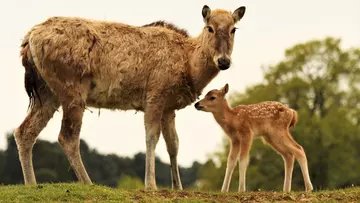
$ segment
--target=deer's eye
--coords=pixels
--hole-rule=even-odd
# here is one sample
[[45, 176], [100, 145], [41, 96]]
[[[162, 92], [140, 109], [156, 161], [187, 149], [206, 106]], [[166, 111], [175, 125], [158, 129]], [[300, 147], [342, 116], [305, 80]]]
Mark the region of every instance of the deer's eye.
[[215, 98], [216, 97], [212, 96], [208, 99], [212, 101], [213, 100], [215, 100]]
[[235, 33], [237, 28], [233, 28], [231, 31], [231, 34], [234, 34]]
[[214, 31], [212, 27], [208, 26], [208, 28], [207, 26], [208, 32], [213, 33], [214, 33]]

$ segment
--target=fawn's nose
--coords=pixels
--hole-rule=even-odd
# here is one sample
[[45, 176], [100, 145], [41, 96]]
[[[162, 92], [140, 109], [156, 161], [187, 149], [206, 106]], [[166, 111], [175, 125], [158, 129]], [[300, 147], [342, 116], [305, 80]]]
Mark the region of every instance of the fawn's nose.
[[218, 59], [218, 66], [220, 70], [225, 70], [229, 68], [230, 66], [230, 59], [229, 59], [226, 57], [222, 57]]
[[196, 105], [194, 105], [197, 110], [201, 109], [200, 103], [198, 102], [196, 103], [194, 104]]

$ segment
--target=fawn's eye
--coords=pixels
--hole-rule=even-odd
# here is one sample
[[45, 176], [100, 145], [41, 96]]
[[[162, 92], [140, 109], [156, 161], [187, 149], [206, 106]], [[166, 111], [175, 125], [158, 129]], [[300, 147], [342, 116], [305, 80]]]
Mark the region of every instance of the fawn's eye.
[[208, 32], [213, 33], [214, 31], [212, 27], [208, 26], [208, 28], [207, 26]]
[[215, 98], [216, 97], [212, 96], [208, 99], [212, 101], [213, 100], [215, 100]]
[[235, 33], [237, 28], [233, 28], [231, 31], [231, 34], [234, 34]]

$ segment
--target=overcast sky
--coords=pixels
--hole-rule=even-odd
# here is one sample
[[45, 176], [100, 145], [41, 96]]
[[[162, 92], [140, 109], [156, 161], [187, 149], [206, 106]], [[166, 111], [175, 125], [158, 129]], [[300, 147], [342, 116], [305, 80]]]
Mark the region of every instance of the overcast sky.
[[[261, 0], [222, 1], [214, 0], [181, 1], [155, 0], [140, 1], [134, 0], [129, 1], [111, 0], [59, 0], [55, 1], [47, 0], [5, 0], [0, 2], [0, 56], [1, 60], [0, 77], [0, 91], [1, 95], [0, 116], [0, 150], [6, 147], [5, 133], [17, 127], [25, 117], [28, 104], [28, 98], [23, 86], [24, 71], [19, 56], [21, 39], [32, 26], [43, 21], [52, 16], [75, 16], [101, 20], [111, 20], [136, 25], [140, 25], [159, 20], [166, 20], [188, 30], [193, 37], [201, 32], [203, 25], [201, 10], [205, 3], [212, 9], [221, 8], [232, 11], [241, 6], [246, 6], [246, 12], [242, 20], [237, 24], [238, 30], [235, 37], [234, 51], [232, 56], [233, 64], [231, 68], [221, 73], [205, 88], [204, 93], [211, 89], [218, 88], [229, 82], [230, 93], [234, 91], [242, 91], [247, 87], [262, 80], [261, 66], [275, 63], [282, 59], [284, 50], [292, 45], [314, 39], [320, 39], [327, 36], [340, 37], [344, 48], [355, 46], [360, 47], [360, 0], [344, 0], [340, 1], [330, 0], [304, 0], [300, 1], [278, 0], [267, 1]], [[140, 151], [145, 152], [145, 133], [142, 113], [101, 110], [100, 118], [96, 109], [92, 109], [93, 113], [86, 111], [84, 116], [81, 136], [92, 148], [96, 148], [100, 153], [115, 153], [121, 156], [131, 156]], [[181, 165], [190, 166], [194, 160], [204, 162], [212, 152], [220, 148], [223, 133], [210, 114], [196, 111], [192, 105], [177, 112], [176, 124], [180, 142], [180, 146], [178, 158]], [[56, 142], [60, 128], [62, 111], [55, 114], [38, 138]], [[156, 154], [164, 161], [168, 163], [168, 156], [162, 136], [156, 149]]]

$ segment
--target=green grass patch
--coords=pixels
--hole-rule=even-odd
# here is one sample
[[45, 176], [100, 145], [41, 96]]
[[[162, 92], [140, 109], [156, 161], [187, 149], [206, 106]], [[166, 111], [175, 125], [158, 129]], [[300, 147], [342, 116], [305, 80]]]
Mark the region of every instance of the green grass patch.
[[65, 184], [44, 184], [33, 186], [16, 185], [6, 186], [0, 186], [0, 202], [89, 202], [176, 202], [262, 202], [360, 202], [360, 187], [354, 187], [346, 189], [314, 192], [310, 193], [300, 192], [293, 192], [289, 193], [265, 191], [263, 192], [247, 192], [243, 193], [231, 192], [227, 193], [198, 191], [174, 191], [165, 189], [161, 189], [156, 191], [149, 191], [141, 189], [133, 190], [119, 189], [115, 189], [103, 186], [95, 185], [86, 185], [78, 183], [67, 183]]

